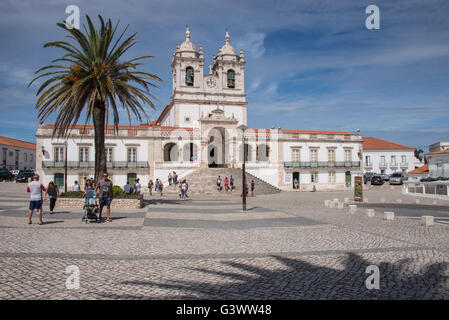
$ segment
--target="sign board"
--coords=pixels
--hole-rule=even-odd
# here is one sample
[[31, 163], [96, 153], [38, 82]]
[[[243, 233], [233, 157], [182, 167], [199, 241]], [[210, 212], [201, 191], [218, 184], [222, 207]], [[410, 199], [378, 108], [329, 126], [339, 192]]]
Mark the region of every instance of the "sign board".
[[356, 176], [354, 179], [354, 201], [358, 201], [362, 202], [363, 200], [363, 178], [360, 176]]
[[353, 175], [359, 175], [363, 174], [363, 172], [359, 170], [357, 171], [351, 171], [349, 172]]
[[291, 183], [292, 181], [292, 173], [288, 172], [285, 172], [284, 178], [284, 182], [287, 183]]

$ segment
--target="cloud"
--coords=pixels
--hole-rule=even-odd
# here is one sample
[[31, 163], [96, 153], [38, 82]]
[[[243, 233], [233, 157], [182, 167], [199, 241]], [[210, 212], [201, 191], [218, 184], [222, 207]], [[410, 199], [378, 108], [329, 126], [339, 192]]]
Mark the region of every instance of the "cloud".
[[244, 35], [243, 34], [243, 39], [238, 40], [237, 43], [237, 47], [239, 48], [243, 48], [246, 53], [248, 57], [257, 59], [258, 58], [264, 55], [265, 51], [264, 43], [265, 35], [264, 33], [263, 33], [250, 32]]

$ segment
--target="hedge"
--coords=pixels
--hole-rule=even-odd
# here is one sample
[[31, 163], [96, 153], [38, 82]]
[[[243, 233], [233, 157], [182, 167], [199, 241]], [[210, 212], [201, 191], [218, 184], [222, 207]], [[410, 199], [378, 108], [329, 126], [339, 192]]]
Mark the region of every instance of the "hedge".
[[[113, 190], [114, 198], [127, 198], [136, 199], [140, 198], [140, 195], [132, 194], [125, 194], [124, 190], [119, 186], [115, 185], [114, 187], [113, 185]], [[67, 191], [69, 192], [64, 192], [60, 194], [60, 197], [67, 198], [84, 198], [84, 191]]]

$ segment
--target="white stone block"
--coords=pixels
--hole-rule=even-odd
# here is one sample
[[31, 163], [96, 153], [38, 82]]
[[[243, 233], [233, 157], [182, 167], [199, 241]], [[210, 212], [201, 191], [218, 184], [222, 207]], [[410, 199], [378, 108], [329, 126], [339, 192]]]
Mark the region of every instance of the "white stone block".
[[398, 203], [402, 203], [402, 199], [397, 199], [396, 202]]
[[415, 199], [415, 203], [418, 204], [420, 203], [420, 200], [419, 199]]
[[325, 207], [329, 207], [329, 202], [330, 204], [331, 200], [325, 200], [324, 203]]
[[434, 217], [432, 216], [422, 216], [421, 219], [421, 224], [425, 226], [433, 226], [434, 224]]
[[344, 202], [343, 201], [339, 201], [337, 205], [337, 208], [341, 210], [342, 209], [344, 209]]
[[335, 202], [333, 201], [329, 201], [329, 208], [335, 208], [336, 206]]
[[370, 218], [375, 216], [375, 209], [366, 209], [366, 213], [367, 217], [371, 217]]
[[394, 220], [394, 212], [384, 212], [384, 219], [390, 221]]
[[389, 188], [392, 190], [394, 190], [394, 187], [392, 186]]
[[349, 198], [345, 197], [344, 200], [345, 203], [348, 203], [349, 202]]
[[369, 202], [369, 199], [368, 198], [364, 198], [363, 201], [365, 202]]
[[354, 214], [357, 210], [357, 205], [349, 205], [348, 208], [349, 208], [349, 212], [350, 214]]

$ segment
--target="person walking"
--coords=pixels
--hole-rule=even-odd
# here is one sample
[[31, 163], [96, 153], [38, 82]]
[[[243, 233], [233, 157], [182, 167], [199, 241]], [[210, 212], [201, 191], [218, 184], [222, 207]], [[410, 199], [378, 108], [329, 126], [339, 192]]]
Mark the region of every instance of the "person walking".
[[188, 198], [189, 198], [188, 193], [189, 185], [186, 179], [184, 179], [184, 182], [186, 186], [185, 197]]
[[186, 198], [187, 186], [185, 181], [184, 179], [181, 183], [181, 200], [186, 200]]
[[43, 225], [44, 223], [42, 220], [42, 206], [43, 200], [46, 200], [46, 197], [43, 198], [42, 192], [47, 190], [39, 181], [39, 175], [33, 175], [33, 181], [28, 184], [27, 188], [27, 192], [30, 193], [30, 198], [28, 218], [28, 224], [32, 224], [32, 215], [35, 209], [38, 213], [39, 225]]
[[255, 195], [255, 184], [254, 180], [251, 180], [251, 197], [254, 197]]
[[299, 182], [297, 178], [295, 178], [294, 183], [294, 189], [299, 189]]
[[229, 191], [229, 181], [228, 177], [225, 177], [224, 183], [225, 185], [225, 191]]
[[163, 184], [161, 180], [159, 180], [159, 187], [160, 195], [163, 196]]
[[168, 182], [171, 187], [172, 183], [173, 178], [170, 172], [168, 175]]
[[230, 187], [231, 191], [234, 191], [234, 179], [232, 175], [230, 177]]
[[52, 180], [48, 185], [44, 197], [48, 196], [50, 202], [49, 204], [50, 214], [52, 214], [54, 213], [54, 209], [56, 202], [57, 198], [59, 195], [59, 189], [57, 185], [56, 186]]
[[103, 179], [98, 182], [95, 191], [98, 193], [99, 190], [99, 200], [100, 208], [99, 219], [101, 219], [103, 208], [105, 205], [107, 208], [107, 216], [106, 221], [108, 222], [112, 222], [111, 218], [110, 217], [111, 209], [110, 211], [110, 206], [113, 199], [113, 186], [112, 182], [108, 177], [108, 173], [104, 173], [103, 175]]
[[173, 171], [173, 182], [176, 186], [178, 182], [178, 177], [176, 173], [176, 172]]
[[220, 191], [221, 191], [222, 187], [221, 186], [221, 178], [222, 177], [218, 176], [217, 181], [217, 190]]
[[152, 191], [154, 184], [152, 179], [151, 178], [148, 184], [148, 187], [150, 195], [150, 196], [152, 195]]
[[155, 192], [159, 191], [159, 179], [156, 179], [155, 182], [155, 191], [154, 189]]
[[134, 185], [134, 193], [137, 195], [141, 194], [140, 193], [141, 188], [140, 179], [136, 179]]

